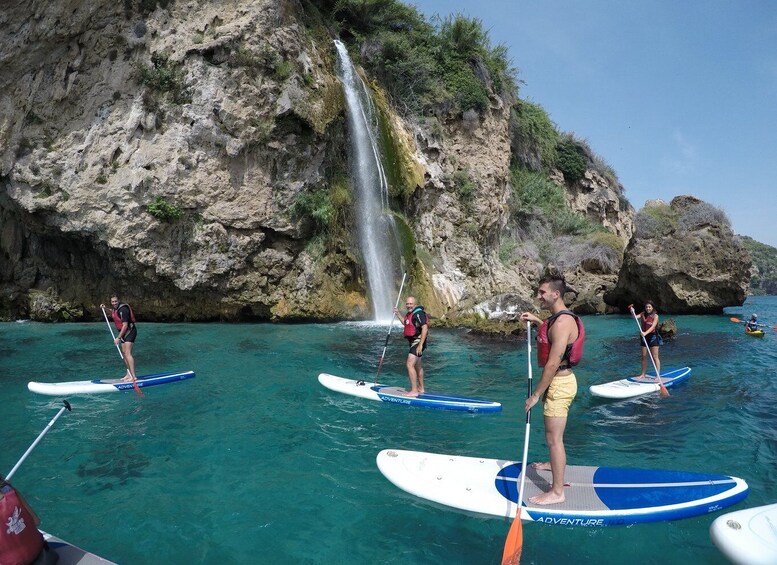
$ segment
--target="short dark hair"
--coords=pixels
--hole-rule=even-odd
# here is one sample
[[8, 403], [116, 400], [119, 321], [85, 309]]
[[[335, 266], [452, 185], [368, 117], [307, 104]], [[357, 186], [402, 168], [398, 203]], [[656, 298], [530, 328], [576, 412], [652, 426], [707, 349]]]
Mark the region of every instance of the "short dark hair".
[[550, 274], [545, 276], [540, 280], [539, 285], [546, 284], [550, 285], [552, 289], [559, 292], [563, 296], [569, 289], [566, 283], [565, 278], [563, 274]]

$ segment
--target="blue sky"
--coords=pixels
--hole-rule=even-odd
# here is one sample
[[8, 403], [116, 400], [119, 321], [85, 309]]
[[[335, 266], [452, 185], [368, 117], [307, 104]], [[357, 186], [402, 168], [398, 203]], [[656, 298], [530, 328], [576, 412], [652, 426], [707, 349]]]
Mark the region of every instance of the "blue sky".
[[770, 0], [692, 0], [685, 2], [662, 0], [474, 0], [407, 0], [427, 16], [459, 13], [482, 20], [493, 45], [504, 43], [521, 80], [520, 97], [542, 105], [561, 131], [574, 132], [614, 169], [625, 188], [627, 198], [637, 210], [654, 197], [667, 201], [680, 194], [691, 194], [726, 211], [735, 231], [777, 248], [777, 3]]

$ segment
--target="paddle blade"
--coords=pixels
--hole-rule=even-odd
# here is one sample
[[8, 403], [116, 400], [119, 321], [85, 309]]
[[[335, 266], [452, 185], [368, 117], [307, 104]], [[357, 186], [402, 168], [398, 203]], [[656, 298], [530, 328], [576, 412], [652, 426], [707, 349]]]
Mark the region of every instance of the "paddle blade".
[[659, 392], [661, 397], [669, 397], [670, 395], [669, 391], [667, 389], [663, 384], [664, 383], [660, 383], [660, 385]]
[[519, 565], [522, 551], [523, 539], [522, 529], [521, 510], [519, 506], [513, 522], [507, 536], [503, 552], [502, 565]]
[[732, 322], [736, 323], [740, 323], [743, 322], [739, 319], [735, 317], [731, 317], [730, 320]]
[[133, 379], [133, 387], [135, 391], [137, 396], [143, 396], [143, 394], [137, 384], [137, 380]]

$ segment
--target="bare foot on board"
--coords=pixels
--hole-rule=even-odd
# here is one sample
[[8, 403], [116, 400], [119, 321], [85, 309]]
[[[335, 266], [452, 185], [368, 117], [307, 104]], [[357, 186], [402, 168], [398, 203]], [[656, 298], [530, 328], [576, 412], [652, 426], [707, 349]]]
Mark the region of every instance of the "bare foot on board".
[[529, 498], [529, 502], [533, 504], [540, 505], [549, 505], [562, 503], [565, 501], [565, 497], [563, 494], [559, 495], [551, 491]]
[[531, 464], [531, 468], [536, 469], [534, 470], [550, 471], [552, 470], [550, 462], [536, 462]]
[[419, 395], [420, 394], [416, 391], [411, 391], [407, 391], [402, 394], [402, 396], [409, 397], [418, 397]]

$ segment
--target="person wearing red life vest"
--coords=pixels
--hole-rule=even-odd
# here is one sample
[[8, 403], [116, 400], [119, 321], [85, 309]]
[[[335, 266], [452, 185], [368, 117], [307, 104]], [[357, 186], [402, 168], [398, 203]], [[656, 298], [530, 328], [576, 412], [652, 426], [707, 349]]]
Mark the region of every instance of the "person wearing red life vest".
[[[115, 345], [120, 345], [123, 359], [127, 369], [127, 373], [122, 379], [123, 381], [130, 382], [137, 380], [135, 369], [135, 361], [132, 352], [137, 333], [134, 314], [129, 304], [123, 303], [117, 294], [113, 294], [110, 299], [112, 308], [111, 313], [111, 318], [118, 331], [114, 341]], [[101, 304], [100, 308], [104, 309], [105, 305]]]
[[35, 513], [17, 490], [0, 475], [0, 565], [47, 565], [56, 563], [59, 557], [48, 545], [37, 527], [39, 520]]
[[410, 383], [410, 389], [405, 395], [411, 397], [416, 397], [424, 393], [424, 370], [421, 357], [427, 341], [428, 333], [428, 318], [422, 306], [417, 305], [415, 297], [409, 296], [406, 300], [406, 314], [403, 319], [398, 310], [394, 309], [395, 316], [402, 322], [404, 329], [404, 335], [409, 344], [409, 350], [406, 362], [406, 366]]
[[530, 312], [521, 313], [521, 320], [538, 324], [537, 347], [538, 363], [543, 369], [541, 379], [525, 403], [527, 413], [542, 397], [546, 442], [550, 456], [549, 462], [531, 464], [537, 471], [552, 471], [551, 490], [528, 499], [532, 504], [541, 505], [557, 504], [565, 501], [564, 482], [566, 455], [563, 439], [569, 408], [577, 392], [577, 382], [571, 368], [581, 360], [585, 333], [581, 320], [565, 307], [564, 295], [568, 290], [564, 277], [560, 275], [551, 275], [542, 279], [538, 288], [537, 297], [541, 308], [550, 311], [552, 315], [544, 322]]
[[660, 373], [659, 346], [663, 346], [663, 340], [658, 331], [659, 316], [657, 315], [654, 303], [649, 300], [645, 302], [644, 309], [637, 317], [641, 327], [641, 334], [646, 340], [640, 339], [641, 353], [641, 373], [639, 378], [646, 378], [648, 350], [644, 343], [646, 342], [650, 349], [650, 353], [655, 363], [655, 369]]

